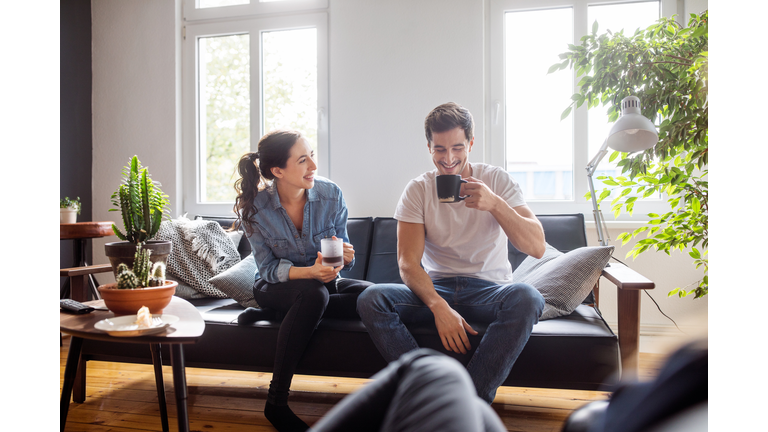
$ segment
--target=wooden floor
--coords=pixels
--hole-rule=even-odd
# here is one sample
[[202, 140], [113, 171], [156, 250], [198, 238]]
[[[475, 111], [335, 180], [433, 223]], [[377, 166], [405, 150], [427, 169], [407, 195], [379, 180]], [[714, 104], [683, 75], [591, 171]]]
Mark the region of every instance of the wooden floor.
[[[152, 366], [148, 365], [91, 361], [88, 365], [86, 399], [84, 403], [71, 403], [65, 431], [161, 431], [160, 418]], [[190, 425], [191, 431], [275, 431], [262, 413], [271, 374], [261, 373], [186, 368]], [[499, 415], [509, 431], [545, 432], [559, 432], [564, 421], [573, 410], [589, 401], [605, 399], [609, 393], [592, 391], [550, 390], [530, 388], [501, 387], [492, 406]], [[297, 375], [293, 381], [290, 406], [308, 424], [313, 424], [344, 396], [368, 381], [361, 379], [335, 378]], [[648, 379], [654, 377], [663, 361], [662, 355], [640, 353], [640, 379]], [[171, 432], [177, 430], [175, 401], [170, 367], [164, 367], [164, 374]], [[63, 346], [60, 351], [60, 391], [63, 377], [70, 337], [64, 335]]]

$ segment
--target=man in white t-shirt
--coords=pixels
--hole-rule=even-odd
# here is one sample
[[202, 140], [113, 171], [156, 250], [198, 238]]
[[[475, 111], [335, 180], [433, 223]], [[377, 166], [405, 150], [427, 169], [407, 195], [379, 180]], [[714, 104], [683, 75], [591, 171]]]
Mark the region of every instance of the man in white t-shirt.
[[[467, 334], [478, 334], [466, 321], [489, 323], [487, 329], [467, 366], [479, 396], [490, 404], [525, 345], [544, 307], [544, 297], [530, 285], [513, 283], [511, 266], [508, 260], [507, 239], [523, 253], [540, 258], [546, 249], [542, 226], [524, 200], [519, 186], [509, 174], [501, 168], [467, 161], [474, 142], [472, 115], [468, 110], [454, 103], [446, 103], [431, 111], [424, 122], [428, 148], [437, 169], [423, 174], [408, 183], [393, 215], [398, 221], [398, 240], [397, 255], [400, 275], [405, 284], [377, 284], [367, 288], [358, 299], [358, 311], [374, 342], [385, 359], [390, 362], [419, 347], [404, 323], [434, 321], [445, 350], [465, 354], [472, 349]], [[454, 203], [439, 203], [436, 191], [436, 176], [445, 174], [461, 175], [468, 183], [462, 184], [461, 193], [467, 199]]]

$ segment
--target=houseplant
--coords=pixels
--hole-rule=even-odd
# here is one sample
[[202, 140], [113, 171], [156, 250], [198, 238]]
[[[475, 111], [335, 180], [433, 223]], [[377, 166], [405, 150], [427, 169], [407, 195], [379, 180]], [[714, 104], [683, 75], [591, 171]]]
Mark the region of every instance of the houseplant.
[[150, 260], [152, 252], [148, 249], [144, 249], [141, 243], [136, 246], [133, 264], [131, 269], [124, 263], [118, 264], [116, 282], [100, 286], [98, 288], [107, 308], [116, 315], [128, 315], [135, 314], [142, 306], [146, 306], [152, 314], [160, 314], [170, 302], [178, 283], [174, 281], [165, 281], [165, 264], [161, 261], [157, 261], [153, 264]]
[[60, 223], [76, 223], [77, 217], [80, 213], [82, 205], [79, 197], [72, 199], [66, 197], [60, 200]]
[[650, 213], [648, 224], [633, 231], [620, 234], [618, 238], [624, 244], [645, 232], [646, 238], [639, 240], [627, 256], [636, 256], [650, 249], [663, 251], [668, 254], [675, 249], [682, 251], [689, 246], [695, 267], [704, 269], [702, 278], [686, 287], [673, 289], [669, 295], [702, 297], [708, 293], [707, 259], [708, 231], [708, 12], [704, 11], [701, 15], [691, 14], [686, 28], [671, 18], [662, 18], [655, 24], [630, 36], [620, 33], [597, 35], [598, 23], [594, 23], [591, 34], [584, 36], [580, 45], [569, 45], [569, 51], [560, 55], [562, 61], [552, 66], [549, 73], [572, 66], [580, 80], [570, 106], [564, 111], [562, 118], [567, 117], [574, 105], [578, 107], [587, 102], [588, 109], [613, 103], [608, 110], [611, 123], [621, 114], [615, 102], [630, 94], [640, 97], [643, 115], [651, 119], [658, 119], [659, 141], [654, 148], [631, 155], [615, 151], [610, 157], [611, 161], [618, 158], [622, 176], [597, 176], [606, 185], [598, 199], [603, 200], [620, 188], [620, 192], [611, 204], [616, 217], [623, 211], [632, 214], [635, 202], [639, 199], [666, 194], [669, 211], [663, 214]]
[[123, 180], [118, 189], [111, 197], [113, 208], [108, 211], [120, 211], [125, 231], [121, 231], [114, 223], [112, 227], [115, 234], [122, 242], [106, 243], [105, 248], [106, 254], [110, 261], [116, 278], [119, 264], [133, 264], [138, 246], [151, 252], [151, 262], [166, 262], [167, 258], [171, 251], [172, 245], [170, 241], [160, 241], [152, 240], [159, 230], [163, 217], [169, 215], [167, 195], [162, 192], [160, 183], [151, 179], [147, 168], [142, 166], [137, 156], [133, 156], [129, 165], [123, 168]]

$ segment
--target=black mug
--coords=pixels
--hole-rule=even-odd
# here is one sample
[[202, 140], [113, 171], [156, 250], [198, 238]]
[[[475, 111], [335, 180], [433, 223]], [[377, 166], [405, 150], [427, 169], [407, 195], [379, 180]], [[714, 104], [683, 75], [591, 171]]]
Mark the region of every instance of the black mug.
[[460, 175], [437, 175], [436, 178], [437, 193], [439, 202], [444, 203], [454, 203], [465, 199], [467, 196], [460, 196], [460, 188], [462, 183], [467, 183], [467, 181], [462, 179]]

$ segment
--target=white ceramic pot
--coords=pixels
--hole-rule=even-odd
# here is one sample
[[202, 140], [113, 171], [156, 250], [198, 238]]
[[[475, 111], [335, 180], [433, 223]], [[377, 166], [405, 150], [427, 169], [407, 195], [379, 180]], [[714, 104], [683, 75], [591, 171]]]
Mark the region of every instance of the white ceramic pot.
[[69, 208], [60, 208], [60, 224], [67, 224], [76, 223], [77, 217], [77, 210]]

